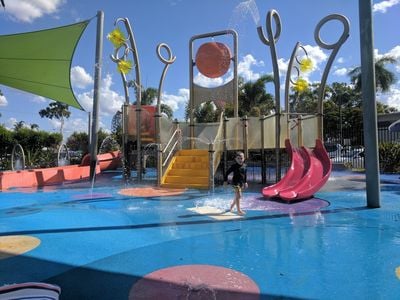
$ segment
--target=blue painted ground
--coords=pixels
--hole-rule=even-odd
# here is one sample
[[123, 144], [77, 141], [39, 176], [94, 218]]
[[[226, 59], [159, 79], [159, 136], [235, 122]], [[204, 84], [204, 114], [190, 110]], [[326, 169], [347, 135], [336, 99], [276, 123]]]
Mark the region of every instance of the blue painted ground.
[[[250, 277], [259, 286], [261, 299], [368, 299], [400, 299], [400, 187], [397, 177], [386, 178], [382, 187], [382, 207], [378, 209], [367, 209], [362, 176], [347, 174], [345, 176], [335, 175], [326, 188], [315, 195], [319, 199], [323, 199], [327, 206], [307, 211], [296, 210], [293, 205], [287, 205], [286, 210], [247, 209], [245, 218], [230, 220], [216, 220], [213, 214], [201, 215], [187, 209], [206, 206], [223, 209], [228, 207], [233, 194], [231, 190], [217, 189], [214, 195], [194, 190], [190, 190], [179, 196], [145, 198], [124, 196], [117, 193], [123, 186], [117, 178], [107, 177], [99, 180], [103, 186], [91, 189], [85, 184], [74, 184], [37, 190], [22, 189], [0, 192], [0, 235], [29, 235], [41, 239], [39, 247], [22, 255], [0, 260], [0, 285], [30, 281], [41, 281], [59, 285], [62, 290], [61, 299], [127, 299], [131, 288], [142, 276], [160, 269], [180, 265], [201, 264], [217, 266], [233, 269]], [[263, 187], [255, 185], [252, 192], [245, 192], [244, 207], [247, 199], [256, 200], [262, 195], [256, 191]]]

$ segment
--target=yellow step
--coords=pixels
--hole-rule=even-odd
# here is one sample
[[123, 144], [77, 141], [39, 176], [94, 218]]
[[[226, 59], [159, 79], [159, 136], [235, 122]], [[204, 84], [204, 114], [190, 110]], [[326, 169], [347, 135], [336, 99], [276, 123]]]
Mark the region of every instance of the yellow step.
[[208, 170], [208, 162], [203, 163], [199, 162], [175, 162], [171, 169], [203, 169]]
[[206, 189], [209, 185], [209, 157], [208, 150], [192, 149], [188, 150], [184, 149], [177, 152], [172, 162], [166, 175], [163, 179], [161, 186], [172, 188], [193, 188]]
[[207, 169], [200, 169], [182, 168], [173, 168], [175, 169], [171, 169], [168, 174], [174, 176], [191, 176], [208, 177], [208, 173], [209, 173]]
[[178, 183], [197, 184], [208, 184], [208, 177], [197, 177], [179, 176], [173, 176], [169, 175], [165, 180], [165, 183]]
[[208, 156], [182, 156], [178, 155], [177, 157], [176, 155], [176, 162], [208, 162]]
[[191, 184], [183, 183], [185, 184], [179, 183], [164, 183], [161, 185], [163, 188], [180, 189], [190, 188], [197, 189], [207, 189], [209, 188], [208, 184], [204, 185], [205, 184]]

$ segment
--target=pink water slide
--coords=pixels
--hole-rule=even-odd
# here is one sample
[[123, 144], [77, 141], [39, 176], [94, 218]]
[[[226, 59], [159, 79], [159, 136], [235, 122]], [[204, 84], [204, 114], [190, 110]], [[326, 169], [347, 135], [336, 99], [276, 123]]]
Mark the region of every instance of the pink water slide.
[[276, 197], [289, 202], [305, 199], [312, 197], [315, 192], [322, 188], [329, 178], [332, 168], [332, 164], [328, 154], [325, 149], [321, 140], [317, 139], [316, 142], [315, 149], [311, 150], [305, 147], [297, 148], [293, 148], [289, 140], [285, 141], [286, 150], [291, 158], [291, 165], [286, 174], [279, 182], [274, 185], [266, 187], [261, 191], [265, 198], [271, 198]]

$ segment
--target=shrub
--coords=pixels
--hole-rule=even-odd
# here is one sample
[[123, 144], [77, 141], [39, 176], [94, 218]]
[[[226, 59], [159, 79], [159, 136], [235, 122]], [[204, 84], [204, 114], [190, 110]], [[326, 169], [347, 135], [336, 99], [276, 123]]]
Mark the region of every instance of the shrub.
[[396, 173], [400, 172], [400, 143], [386, 142], [385, 143], [381, 143], [379, 146], [379, 155], [380, 171], [384, 173]]

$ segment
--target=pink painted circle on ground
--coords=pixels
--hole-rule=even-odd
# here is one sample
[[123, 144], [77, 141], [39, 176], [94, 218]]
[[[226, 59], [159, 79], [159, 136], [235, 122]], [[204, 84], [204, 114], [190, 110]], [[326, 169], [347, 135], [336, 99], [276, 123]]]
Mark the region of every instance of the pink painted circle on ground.
[[130, 289], [129, 300], [148, 299], [207, 299], [240, 300], [255, 300], [260, 298], [260, 291], [257, 284], [246, 275], [237, 271], [223, 267], [208, 265], [185, 265], [181, 266], [176, 266], [155, 271], [147, 275], [141, 279]]
[[225, 74], [228, 70], [230, 65], [231, 55], [229, 48], [225, 44], [217, 42], [209, 42], [201, 45], [198, 50], [196, 56], [195, 62], [198, 69], [203, 75], [212, 78], [217, 78]]

